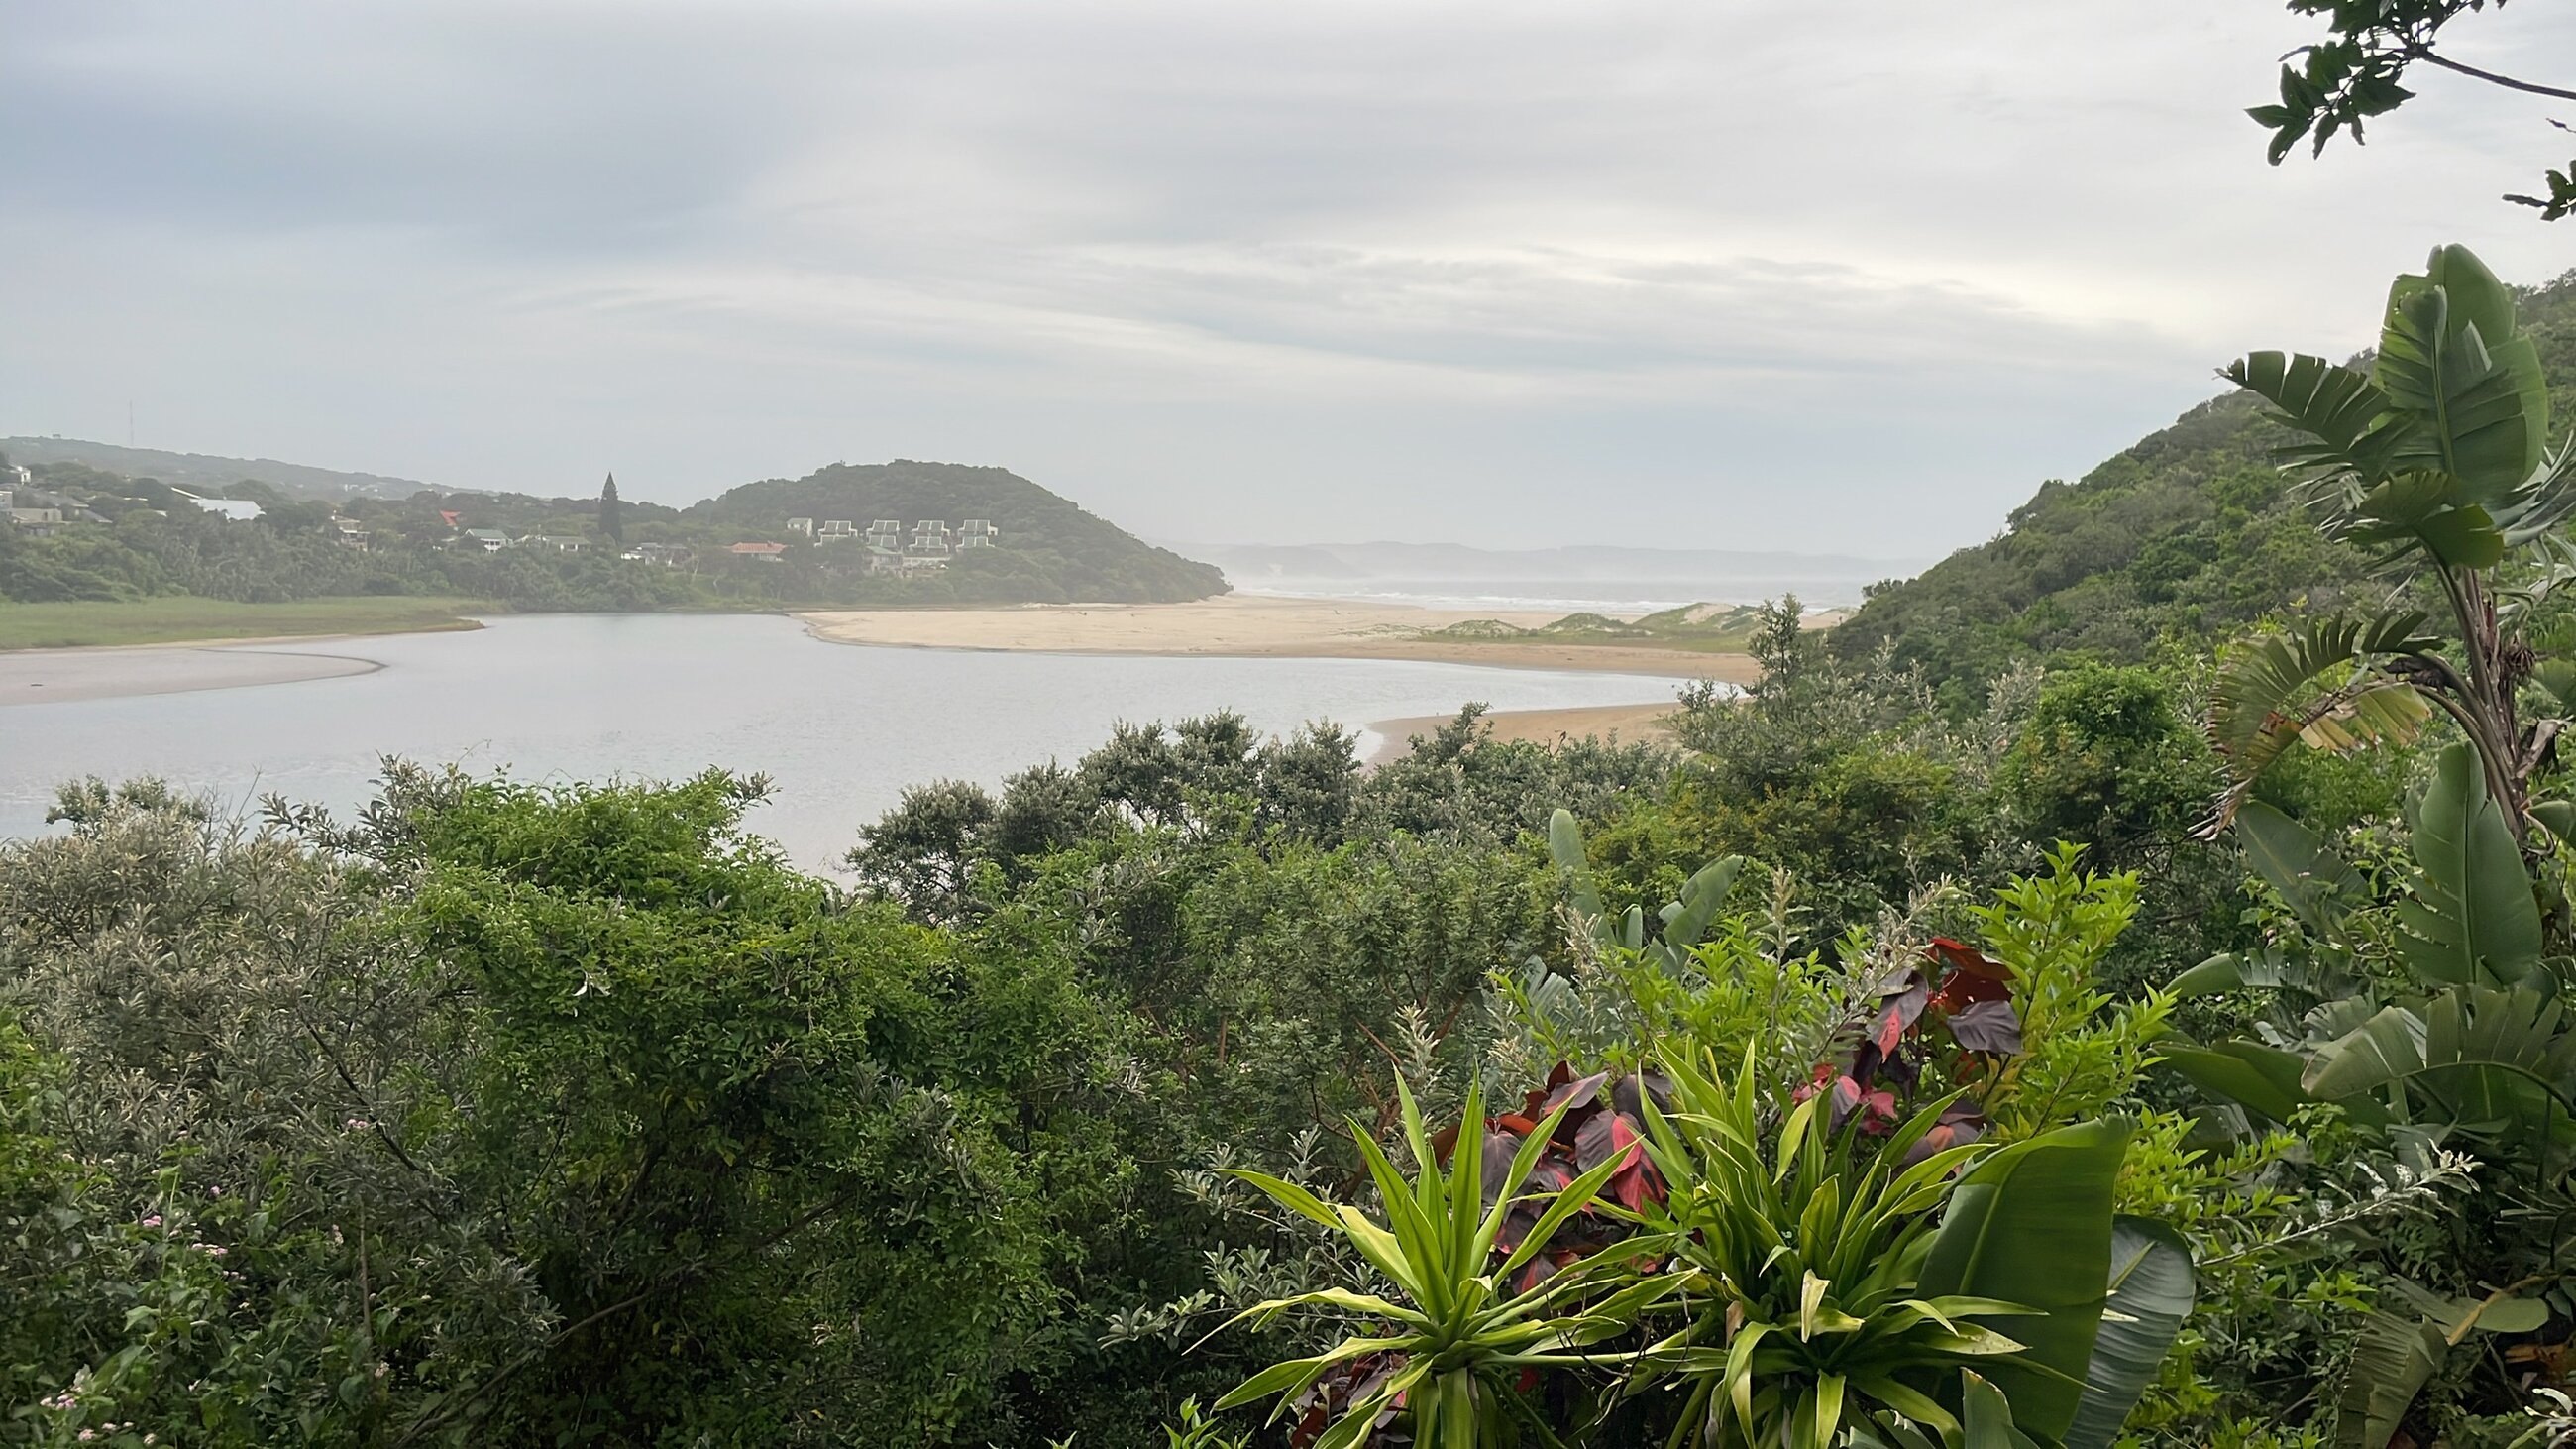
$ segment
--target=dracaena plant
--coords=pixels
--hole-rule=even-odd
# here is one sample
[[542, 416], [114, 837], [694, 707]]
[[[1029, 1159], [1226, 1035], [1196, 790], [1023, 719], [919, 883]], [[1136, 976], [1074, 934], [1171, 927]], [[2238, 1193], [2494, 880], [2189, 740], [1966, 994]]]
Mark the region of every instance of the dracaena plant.
[[[1497, 1247], [1564, 1112], [1562, 1104], [1526, 1136], [1490, 1188], [1485, 1151], [1461, 1146], [1444, 1169], [1410, 1090], [1399, 1080], [1404, 1139], [1416, 1168], [1409, 1178], [1356, 1122], [1353, 1132], [1381, 1202], [1383, 1222], [1352, 1205], [1327, 1203], [1303, 1187], [1247, 1170], [1235, 1173], [1288, 1208], [1342, 1234], [1386, 1282], [1385, 1295], [1331, 1288], [1261, 1303], [1233, 1321], [1266, 1321], [1294, 1307], [1337, 1313], [1366, 1326], [1321, 1354], [1282, 1362], [1251, 1377], [1218, 1402], [1220, 1410], [1275, 1397], [1272, 1421], [1294, 1415], [1296, 1442], [1324, 1449], [1353, 1449], [1398, 1420], [1419, 1449], [1478, 1449], [1525, 1441], [1556, 1446], [1566, 1440], [1527, 1400], [1523, 1383], [1535, 1370], [1594, 1362], [1587, 1350], [1628, 1330], [1636, 1305], [1666, 1289], [1654, 1279], [1601, 1288], [1606, 1255], [1566, 1264], [1538, 1285], [1517, 1291], [1512, 1286], [1548, 1246], [1566, 1220], [1587, 1207], [1628, 1158], [1617, 1154], [1550, 1194], [1513, 1247]], [[1462, 1121], [1483, 1123], [1482, 1094], [1471, 1087]]]
[[1708, 1058], [1667, 1051], [1659, 1064], [1672, 1083], [1670, 1110], [1650, 1110], [1648, 1149], [1669, 1196], [1640, 1210], [1640, 1247], [1664, 1255], [1682, 1320], [1637, 1355], [1630, 1393], [1680, 1397], [1667, 1443], [1719, 1449], [1831, 1449], [1835, 1446], [2107, 1445], [2168, 1347], [2191, 1298], [2188, 1250], [2155, 1226], [2112, 1218], [2111, 1199], [2128, 1132], [2115, 1122], [2064, 1128], [2003, 1149], [1976, 1143], [1917, 1153], [1950, 1102], [1936, 1100], [1884, 1137], [1833, 1124], [1821, 1095], [1796, 1104], [1769, 1131], [1750, 1069], [1726, 1084]]
[[[2515, 321], [2513, 294], [2464, 246], [2436, 248], [2423, 274], [2400, 275], [2390, 291], [2377, 358], [2368, 371], [2312, 356], [2257, 351], [2225, 369], [2227, 379], [2263, 398], [2294, 439], [2277, 454], [2331, 537], [2368, 549], [2395, 579], [2429, 581], [2448, 614], [2448, 630], [2432, 630], [2423, 612], [2393, 607], [2370, 617], [2333, 615], [2243, 641], [2220, 667], [2211, 696], [2211, 735], [2232, 777], [2210, 828], [2222, 828], [2258, 776], [2296, 740], [2328, 749], [2411, 735], [2436, 709], [2450, 717], [2474, 746], [2489, 790], [2517, 841], [2523, 836], [2530, 785], [2576, 700], [2576, 676], [2542, 675], [2554, 695], [2550, 717], [2523, 722], [2516, 697], [2537, 666], [2520, 628], [2533, 606], [2576, 576], [2576, 548], [2554, 532], [2576, 507], [2576, 449], [2549, 446], [2549, 396], [2537, 346]], [[2508, 585], [2498, 567], [2520, 557], [2538, 565], [2529, 581]]]

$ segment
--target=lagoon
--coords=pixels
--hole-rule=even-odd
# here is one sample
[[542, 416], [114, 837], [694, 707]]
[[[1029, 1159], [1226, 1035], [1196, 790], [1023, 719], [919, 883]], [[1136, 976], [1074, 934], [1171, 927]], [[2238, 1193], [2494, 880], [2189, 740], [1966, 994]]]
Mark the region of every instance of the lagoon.
[[770, 775], [777, 792], [748, 819], [806, 869], [827, 869], [907, 786], [951, 776], [989, 784], [1051, 756], [1068, 762], [1104, 740], [1115, 721], [1169, 721], [1232, 707], [1266, 735], [1325, 718], [1345, 724], [1445, 713], [1476, 700], [1506, 711], [1670, 700], [1677, 681], [1643, 675], [1553, 672], [1396, 660], [1071, 655], [861, 647], [814, 640], [793, 619], [765, 615], [634, 614], [503, 617], [476, 631], [254, 646], [265, 652], [322, 656], [366, 672], [240, 687], [0, 708], [0, 837], [39, 834], [56, 786], [69, 778], [157, 775], [245, 814], [271, 792], [345, 812], [368, 799], [383, 755], [542, 780], [684, 776], [711, 766]]

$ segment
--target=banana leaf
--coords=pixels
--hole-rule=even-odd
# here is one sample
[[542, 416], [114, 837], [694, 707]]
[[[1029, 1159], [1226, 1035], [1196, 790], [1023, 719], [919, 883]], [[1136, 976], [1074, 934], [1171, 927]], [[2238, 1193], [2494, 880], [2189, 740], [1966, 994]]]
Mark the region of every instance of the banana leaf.
[[2424, 273], [2400, 276], [2392, 286], [2374, 380], [2394, 408], [2414, 423], [2391, 465], [2435, 468], [2457, 480], [2463, 503], [2503, 502], [2532, 478], [2545, 448], [2547, 416], [2545, 377], [2534, 344], [2516, 328], [2510, 291], [2466, 248], [2454, 245], [2434, 249]]
[[2154, 1378], [2192, 1306], [2196, 1284], [2191, 1251], [2174, 1230], [2155, 1220], [2123, 1215], [2114, 1221], [2109, 1297], [2074, 1423], [2063, 1438], [2063, 1449], [2109, 1449], [2144, 1390]]
[[2444, 749], [2417, 813], [2411, 843], [2421, 872], [2412, 898], [2399, 904], [2398, 950], [2419, 979], [2434, 986], [2495, 985], [2555, 989], [2555, 978], [2542, 955], [2541, 918], [2520, 852], [2495, 803], [2488, 797], [2479, 760], [2471, 746], [2461, 742]]
[[2278, 809], [2258, 801], [2241, 806], [2234, 821], [2251, 863], [2304, 923], [2321, 934], [2336, 935], [2340, 919], [2339, 902], [2359, 896], [2365, 888], [2357, 871], [2329, 848], [2316, 833]]
[[2528, 990], [2505, 991], [2466, 987], [2442, 993], [2418, 1005], [2392, 1005], [2318, 1051], [2303, 1076], [2305, 1090], [2324, 1099], [2377, 1098], [2391, 1085], [2402, 1086], [2431, 1109], [2416, 1115], [2461, 1128], [2531, 1140], [2576, 1135], [2570, 1106], [2576, 1086], [2576, 1034], [2570, 1034], [2558, 999]]
[[2371, 482], [2384, 475], [2386, 454], [2395, 437], [2378, 429], [2390, 406], [2387, 396], [2367, 374], [2312, 355], [2265, 351], [2253, 353], [2224, 370], [2228, 380], [2273, 404], [2275, 419], [2305, 437], [2278, 449], [2277, 458], [2284, 466], [2308, 474], [2349, 472]]
[[1549, 822], [1547, 840], [1552, 861], [1567, 882], [1574, 908], [1588, 921], [1598, 921], [1603, 913], [1602, 901], [1589, 868], [1580, 825], [1571, 811], [1560, 808], [1553, 812]]
[[2269, 1122], [2283, 1125], [2312, 1100], [2301, 1083], [2306, 1061], [2294, 1053], [2239, 1039], [2211, 1047], [2171, 1042], [2158, 1048], [2164, 1064], [2212, 1095], [2237, 1104]]
[[1686, 881], [1679, 900], [1664, 908], [1662, 940], [1677, 952], [1699, 943], [1731, 891], [1746, 861], [1742, 856], [1728, 856], [1701, 868]]
[[2385, 1449], [2423, 1386], [2438, 1369], [2449, 1347], [2438, 1329], [2413, 1317], [2382, 1310], [2375, 1310], [2364, 1322], [2339, 1391], [2333, 1444], [2336, 1449]]
[[1984, 1324], [2025, 1344], [2025, 1354], [1993, 1363], [1985, 1374], [2012, 1407], [2012, 1424], [2042, 1442], [2060, 1440], [2075, 1420], [2108, 1294], [2112, 1256], [2112, 1187], [2131, 1135], [2127, 1123], [2100, 1121], [2058, 1129], [1988, 1156], [1960, 1179], [1925, 1261], [1917, 1291], [1925, 1298], [1961, 1295], [2017, 1304], [2039, 1312]]

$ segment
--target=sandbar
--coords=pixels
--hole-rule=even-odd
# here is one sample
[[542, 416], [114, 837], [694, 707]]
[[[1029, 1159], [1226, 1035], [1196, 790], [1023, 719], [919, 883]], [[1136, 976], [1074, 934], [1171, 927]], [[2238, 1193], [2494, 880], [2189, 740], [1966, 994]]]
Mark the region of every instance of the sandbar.
[[1562, 616], [1554, 612], [1422, 608], [1398, 603], [1238, 595], [1184, 603], [1031, 605], [949, 610], [808, 611], [796, 614], [815, 638], [842, 644], [1018, 652], [1400, 659], [1530, 669], [1600, 671], [1747, 682], [1759, 674], [1748, 656], [1635, 646], [1458, 640], [1423, 637], [1424, 632], [1475, 619], [1495, 619], [1520, 627], [1537, 627]]
[[[1676, 701], [1668, 700], [1657, 703], [1499, 711], [1481, 717], [1496, 742], [1526, 741], [1549, 745], [1590, 737], [1614, 738], [1623, 743], [1672, 743], [1668, 720], [1678, 709]], [[1365, 728], [1380, 741], [1370, 754], [1370, 764], [1382, 764], [1410, 754], [1413, 737], [1429, 737], [1454, 720], [1455, 714], [1398, 718], [1373, 722]]]
[[360, 657], [315, 652], [176, 645], [154, 645], [34, 650], [0, 652], [0, 707], [208, 690], [294, 682], [369, 673], [382, 667], [378, 662]]

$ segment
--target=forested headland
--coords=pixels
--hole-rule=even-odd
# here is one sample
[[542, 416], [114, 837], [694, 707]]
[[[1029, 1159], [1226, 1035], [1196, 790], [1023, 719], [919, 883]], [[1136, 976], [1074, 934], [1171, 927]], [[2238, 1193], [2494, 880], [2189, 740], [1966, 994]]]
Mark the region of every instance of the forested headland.
[[[1140, 725], [1000, 782], [924, 781], [853, 836], [843, 875], [801, 874], [742, 825], [766, 784], [718, 769], [682, 782], [545, 783], [388, 761], [379, 799], [346, 819], [282, 799], [237, 822], [149, 781], [68, 785], [50, 838], [0, 846], [1, 1442], [271, 1444], [1505, 1445], [2040, 1449], [2528, 1449], [2567, 1442], [2576, 1308], [2575, 796], [2556, 745], [2576, 705], [2563, 287], [2518, 295], [2452, 247], [2392, 286], [2372, 358], [2254, 352], [2227, 369], [2241, 392], [2074, 487], [2050, 487], [2002, 538], [1871, 602], [1868, 632], [1819, 634], [1787, 600], [1740, 622], [1762, 674], [1741, 698], [1688, 690], [1668, 746], [1499, 743], [1470, 711], [1374, 772], [1331, 724], [1263, 740], [1232, 714]], [[1973, 612], [1923, 602], [1998, 569], [2028, 582]], [[2123, 547], [2077, 525], [2134, 502]], [[2228, 574], [2270, 562], [2274, 588], [2230, 593]]]
[[[247, 476], [221, 493], [262, 505], [257, 518], [231, 519], [209, 511], [170, 484], [63, 460], [32, 465], [32, 491], [70, 504], [45, 526], [0, 528], [0, 601], [67, 602], [186, 597], [252, 604], [372, 595], [455, 598], [520, 611], [782, 608], [796, 606], [930, 607], [1023, 602], [1154, 602], [1202, 598], [1227, 588], [1218, 570], [1141, 542], [1115, 525], [1004, 469], [912, 462], [826, 468], [803, 479], [751, 483], [682, 510], [637, 500], [421, 490], [402, 497], [303, 497]], [[835, 519], [861, 531], [879, 518], [900, 521], [906, 548], [918, 523], [983, 520], [998, 530], [999, 545], [885, 560], [858, 537], [817, 537]]]

